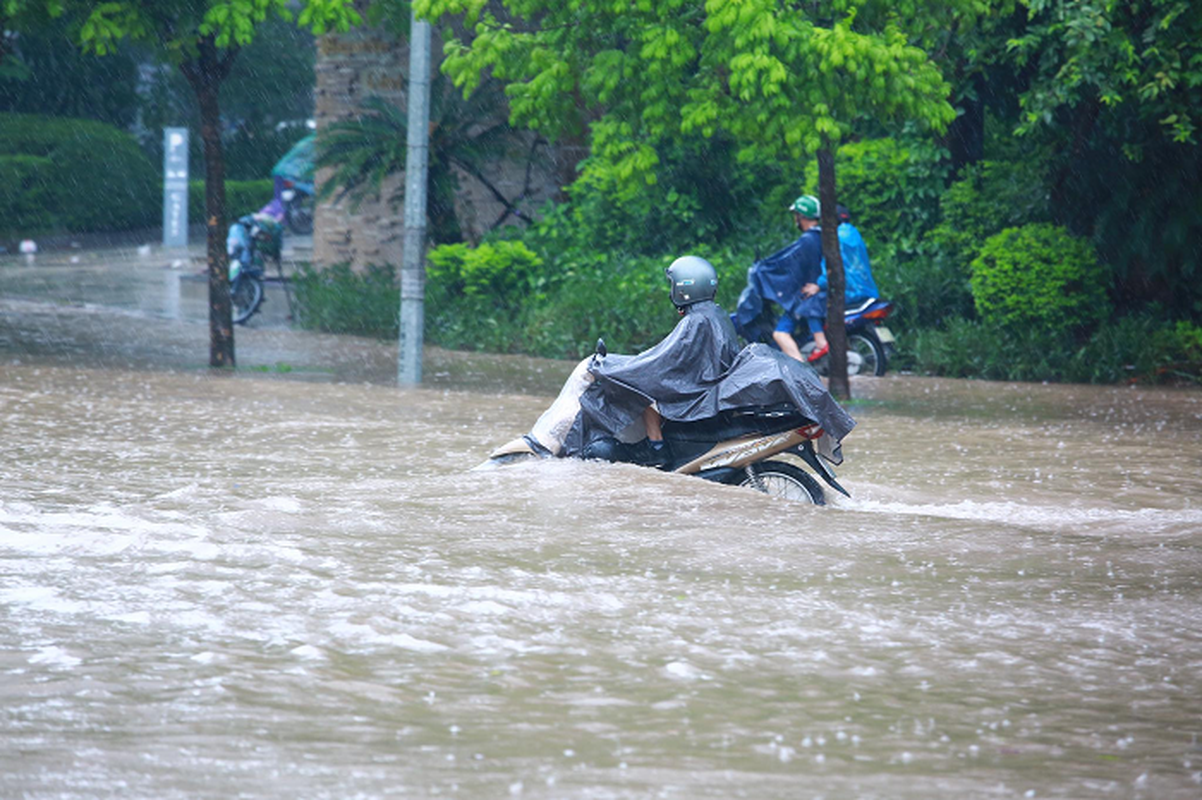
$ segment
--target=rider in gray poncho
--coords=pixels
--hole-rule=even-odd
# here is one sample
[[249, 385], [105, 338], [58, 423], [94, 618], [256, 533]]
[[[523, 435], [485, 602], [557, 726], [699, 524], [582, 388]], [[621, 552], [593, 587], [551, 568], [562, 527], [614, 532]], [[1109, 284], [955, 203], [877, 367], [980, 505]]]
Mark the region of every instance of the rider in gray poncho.
[[[565, 444], [569, 453], [660, 466], [669, 460], [660, 428], [660, 418], [679, 421], [710, 417], [718, 413], [716, 386], [738, 356], [738, 340], [728, 316], [714, 301], [717, 285], [717, 272], [709, 262], [693, 255], [676, 259], [666, 270], [672, 300], [682, 317], [671, 333], [655, 346], [635, 356], [608, 355], [589, 368], [594, 380], [580, 398], [581, 413]], [[611, 449], [615, 439], [628, 440], [640, 421], [647, 438], [631, 446]]]
[[752, 405], [787, 403], [822, 426], [828, 435], [819, 450], [836, 464], [841, 460], [837, 445], [855, 423], [829, 394], [812, 369], [764, 345], [751, 345], [741, 351], [728, 315], [714, 301], [717, 285], [717, 271], [703, 258], [684, 255], [666, 270], [672, 301], [683, 316], [671, 333], [653, 348], [634, 356], [610, 354], [589, 361], [587, 386], [579, 396], [579, 409], [557, 455], [627, 461], [662, 467], [671, 460], [660, 429], [661, 418], [675, 422], [689, 422], [714, 417], [721, 411]]

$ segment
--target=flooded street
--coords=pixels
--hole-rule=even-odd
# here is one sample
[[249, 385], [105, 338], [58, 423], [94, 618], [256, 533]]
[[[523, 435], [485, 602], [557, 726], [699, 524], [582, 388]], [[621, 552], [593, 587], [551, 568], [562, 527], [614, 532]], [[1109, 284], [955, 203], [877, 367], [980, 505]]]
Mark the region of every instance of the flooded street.
[[429, 351], [423, 389], [395, 388], [395, 345], [267, 328], [237, 329], [238, 374], [207, 372], [207, 326], [122, 310], [55, 306], [0, 293], [0, 786], [1, 798], [500, 798], [1199, 798], [1202, 780], [1202, 391], [981, 383], [896, 376], [854, 380], [856, 430], [845, 440], [840, 480], [853, 495], [819, 509], [627, 465], [547, 461], [469, 473], [493, 448], [529, 428], [573, 366], [569, 363]]

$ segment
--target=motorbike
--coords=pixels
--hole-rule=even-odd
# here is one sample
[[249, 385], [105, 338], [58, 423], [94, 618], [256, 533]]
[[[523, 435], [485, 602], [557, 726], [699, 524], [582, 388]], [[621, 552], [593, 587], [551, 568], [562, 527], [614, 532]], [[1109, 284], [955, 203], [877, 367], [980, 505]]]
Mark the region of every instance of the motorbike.
[[[725, 410], [714, 417], [690, 422], [664, 421], [662, 429], [670, 459], [662, 469], [718, 483], [749, 488], [776, 497], [818, 505], [826, 505], [825, 493], [815, 476], [837, 491], [850, 497], [831, 468], [820, 459], [829, 443], [821, 427], [788, 404], [769, 406], [751, 406]], [[588, 369], [593, 359], [605, 357], [604, 342], [599, 342], [596, 354], [578, 363], [553, 404], [544, 412], [530, 432], [495, 449], [481, 467], [492, 468], [524, 460], [558, 457], [581, 404], [579, 399], [593, 379]], [[642, 438], [641, 422], [639, 429], [625, 433], [617, 448]], [[805, 469], [785, 457], [793, 457], [810, 469]]]
[[227, 236], [227, 254], [229, 258], [229, 274], [232, 315], [234, 324], [245, 324], [260, 308], [264, 300], [264, 282], [266, 275], [266, 260], [274, 260], [282, 281], [281, 251], [282, 247], [282, 226], [266, 215], [245, 215], [230, 225]]
[[[886, 372], [895, 341], [893, 334], [883, 323], [893, 310], [893, 304], [885, 300], [871, 298], [845, 309], [844, 316], [848, 347], [848, 375], [883, 376]], [[829, 354], [811, 363], [821, 375], [828, 375]], [[815, 347], [813, 339], [800, 346], [802, 356], [808, 359]], [[802, 325], [793, 335], [803, 334], [809, 336]]]
[[285, 179], [280, 197], [284, 207], [284, 220], [290, 230], [299, 235], [306, 235], [312, 233], [313, 227], [313, 202], [314, 186], [313, 182], [296, 181]]

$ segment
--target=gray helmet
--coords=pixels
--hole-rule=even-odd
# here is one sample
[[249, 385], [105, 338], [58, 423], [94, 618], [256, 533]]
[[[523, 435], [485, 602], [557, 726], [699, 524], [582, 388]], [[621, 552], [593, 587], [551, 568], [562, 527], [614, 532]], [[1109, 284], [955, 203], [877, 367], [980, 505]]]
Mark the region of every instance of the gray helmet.
[[678, 309], [701, 301], [712, 300], [715, 296], [718, 282], [716, 269], [706, 260], [700, 257], [688, 255], [676, 259], [665, 271], [670, 284], [670, 292], [671, 300]]

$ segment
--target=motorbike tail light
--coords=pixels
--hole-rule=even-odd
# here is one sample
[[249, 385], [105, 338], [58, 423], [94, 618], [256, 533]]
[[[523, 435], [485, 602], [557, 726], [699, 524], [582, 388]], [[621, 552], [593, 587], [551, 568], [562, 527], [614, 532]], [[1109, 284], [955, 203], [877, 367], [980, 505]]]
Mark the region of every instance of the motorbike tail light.
[[296, 184], [291, 180], [285, 179], [283, 182], [283, 188], [291, 188]]
[[820, 438], [824, 433], [823, 429], [818, 424], [810, 424], [797, 429], [797, 433], [804, 438], [811, 440]]
[[863, 318], [870, 320], [883, 320], [889, 315], [892, 309], [892, 304], [887, 304], [876, 308], [875, 308], [863, 314]]

